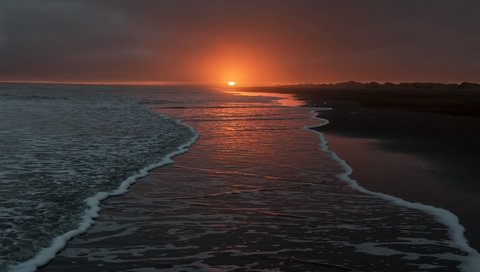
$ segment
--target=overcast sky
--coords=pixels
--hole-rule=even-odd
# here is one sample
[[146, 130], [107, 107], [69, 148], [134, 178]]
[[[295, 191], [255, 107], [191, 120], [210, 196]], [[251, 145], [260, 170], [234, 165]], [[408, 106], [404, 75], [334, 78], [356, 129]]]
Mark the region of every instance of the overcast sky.
[[214, 82], [232, 80], [256, 83], [332, 82], [349, 80], [370, 81], [434, 81], [443, 82], [480, 81], [480, 0], [411, 0], [393, 1], [377, 0], [349, 1], [295, 0], [287, 1], [271, 0], [205, 1], [197, 0], [148, 1], [96, 0], [0, 0], [0, 80], [59, 81], [161, 81]]

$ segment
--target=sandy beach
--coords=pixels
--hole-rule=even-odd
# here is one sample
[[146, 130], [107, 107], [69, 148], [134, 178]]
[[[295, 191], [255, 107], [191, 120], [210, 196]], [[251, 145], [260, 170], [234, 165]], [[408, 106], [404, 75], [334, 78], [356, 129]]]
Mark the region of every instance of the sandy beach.
[[339, 87], [335, 88], [306, 86], [298, 86], [261, 89], [264, 90], [295, 94], [313, 106], [332, 107], [331, 111], [319, 111], [319, 116], [330, 121], [328, 125], [317, 129], [325, 134], [331, 148], [354, 169], [353, 178], [368, 189], [395, 195], [414, 202], [420, 202], [447, 209], [455, 213], [465, 227], [468, 240], [476, 249], [480, 248], [480, 225], [477, 208], [480, 204], [480, 173], [478, 169], [478, 155], [480, 151], [480, 89], [476, 86], [468, 88], [449, 87], [438, 83], [439, 87], [425, 88], [399, 87], [391, 88]]

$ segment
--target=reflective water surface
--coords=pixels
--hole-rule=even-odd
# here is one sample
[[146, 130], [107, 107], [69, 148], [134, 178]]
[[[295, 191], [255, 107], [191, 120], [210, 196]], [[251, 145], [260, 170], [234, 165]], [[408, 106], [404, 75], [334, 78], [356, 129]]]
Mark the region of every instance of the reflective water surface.
[[86, 234], [71, 240], [68, 246], [43, 271], [64, 271], [71, 269], [81, 271], [427, 271], [455, 271], [466, 253], [452, 246], [448, 237], [448, 229], [427, 213], [397, 206], [376, 197], [355, 191], [336, 176], [342, 171], [338, 163], [320, 149], [318, 135], [304, 128], [322, 122], [311, 118], [310, 108], [282, 106], [266, 96], [253, 97], [203, 91], [186, 93], [137, 93], [135, 98], [156, 112], [178, 118], [193, 127], [201, 136], [188, 153], [175, 158], [175, 163], [156, 170], [133, 186], [128, 194], [106, 200], [96, 224]]

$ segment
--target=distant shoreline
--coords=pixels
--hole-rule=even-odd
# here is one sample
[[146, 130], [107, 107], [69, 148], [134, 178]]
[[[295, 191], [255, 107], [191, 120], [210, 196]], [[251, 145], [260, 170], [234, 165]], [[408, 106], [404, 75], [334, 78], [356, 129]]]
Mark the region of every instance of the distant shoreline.
[[[352, 88], [359, 89], [397, 89], [401, 88], [416, 89], [480, 89], [480, 83], [472, 82], [450, 83], [422, 82], [402, 82], [398, 83], [386, 82], [382, 83], [374, 81], [369, 82], [349, 81], [344, 82], [330, 83], [305, 83], [283, 84], [262, 84], [248, 83], [242, 87], [241, 81], [239, 87], [242, 88], [288, 88], [299, 87], [305, 89], [319, 88], [352, 89]], [[114, 82], [95, 82], [81, 81], [77, 82], [59, 81], [4, 81], [0, 80], [0, 85], [16, 84], [21, 85], [38, 84], [43, 85], [83, 85], [106, 86], [147, 86], [151, 87], [160, 86], [189, 86], [193, 85], [208, 86], [225, 86], [217, 82], [190, 82], [168, 81], [136, 81]]]
[[389, 82], [381, 83], [375, 81], [364, 83], [366, 82], [349, 81], [343, 82], [327, 84], [305, 84], [281, 85], [278, 87], [284, 87], [288, 88], [291, 87], [314, 88], [349, 88], [347, 89], [356, 88], [362, 89], [365, 88], [373, 88], [371, 89], [380, 88], [384, 89], [388, 88], [397, 89], [397, 88], [420, 89], [461, 89], [480, 88], [480, 84], [472, 82], [450, 83], [421, 82], [415, 82], [393, 83]]

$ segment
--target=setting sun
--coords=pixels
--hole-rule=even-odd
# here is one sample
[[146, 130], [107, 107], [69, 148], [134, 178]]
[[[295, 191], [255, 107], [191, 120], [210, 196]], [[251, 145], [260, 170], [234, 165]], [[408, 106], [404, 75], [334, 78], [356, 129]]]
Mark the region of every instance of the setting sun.
[[235, 87], [236, 83], [235, 81], [231, 81], [227, 82], [228, 85], [233, 87], [234, 85]]

